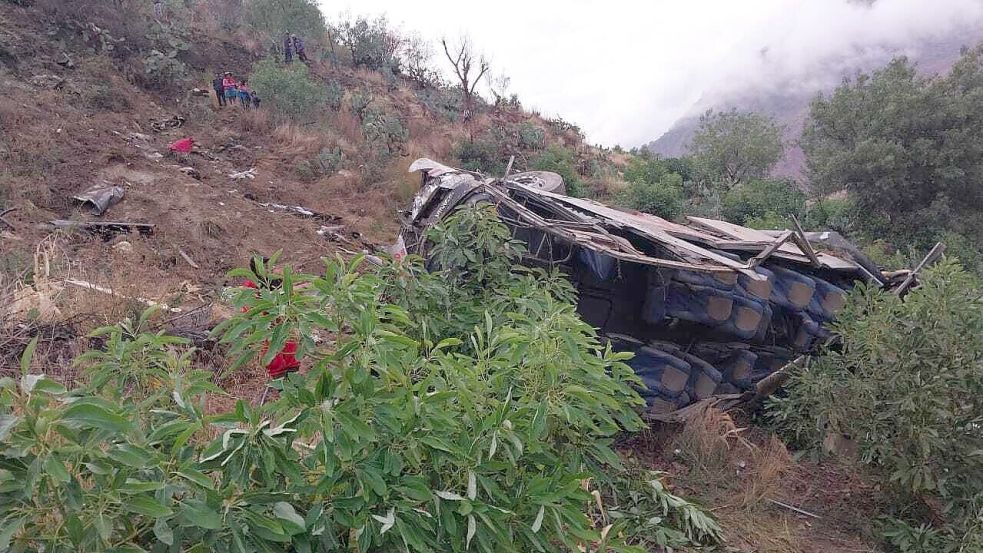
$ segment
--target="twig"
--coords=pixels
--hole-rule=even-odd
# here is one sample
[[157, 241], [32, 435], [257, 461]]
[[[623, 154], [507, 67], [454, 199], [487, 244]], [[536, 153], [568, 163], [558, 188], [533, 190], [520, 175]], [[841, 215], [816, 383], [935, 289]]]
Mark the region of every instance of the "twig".
[[4, 218], [4, 216], [10, 213], [19, 209], [20, 208], [14, 207], [0, 211], [0, 223], [6, 226], [12, 230], [16, 230], [15, 226]]
[[823, 518], [820, 516], [809, 512], [785, 503], [769, 498], [765, 498], [765, 500], [771, 503], [795, 512], [818, 520]]

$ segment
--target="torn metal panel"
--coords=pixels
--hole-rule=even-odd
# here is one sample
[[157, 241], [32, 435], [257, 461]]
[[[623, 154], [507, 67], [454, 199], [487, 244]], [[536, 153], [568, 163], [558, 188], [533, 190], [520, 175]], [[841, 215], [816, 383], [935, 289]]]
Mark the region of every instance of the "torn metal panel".
[[[773, 242], [774, 236], [759, 230], [752, 229], [724, 221], [690, 216], [686, 219], [698, 227], [717, 233], [726, 238], [736, 239], [743, 242], [760, 244], [760, 248], [765, 248]], [[835, 270], [857, 271], [859, 267], [856, 263], [823, 253], [817, 253], [816, 257], [822, 267]], [[785, 242], [775, 253], [774, 256], [802, 263], [811, 263], [809, 257], [799, 246]]]
[[660, 223], [651, 221], [647, 218], [617, 210], [591, 200], [563, 196], [532, 188], [522, 187], [527, 191], [537, 195], [544, 196], [588, 212], [597, 216], [625, 231], [635, 232], [659, 243], [667, 249], [695, 266], [710, 262], [727, 267], [734, 271], [742, 273], [754, 280], [762, 278], [749, 264], [738, 262], [671, 235], [662, 228]]
[[484, 186], [482, 190], [494, 198], [497, 202], [505, 204], [516, 213], [522, 222], [572, 243], [595, 251], [599, 251], [621, 260], [648, 265], [674, 269], [704, 272], [733, 272], [732, 268], [723, 265], [707, 264], [698, 264], [652, 257], [638, 250], [625, 238], [611, 234], [603, 229], [592, 225], [588, 228], [577, 222], [553, 220], [542, 217], [512, 198], [503, 191], [492, 186]]
[[124, 190], [121, 186], [103, 185], [94, 186], [83, 192], [73, 196], [73, 199], [85, 205], [90, 205], [92, 212], [96, 215], [102, 215], [108, 208], [122, 200], [124, 194]]

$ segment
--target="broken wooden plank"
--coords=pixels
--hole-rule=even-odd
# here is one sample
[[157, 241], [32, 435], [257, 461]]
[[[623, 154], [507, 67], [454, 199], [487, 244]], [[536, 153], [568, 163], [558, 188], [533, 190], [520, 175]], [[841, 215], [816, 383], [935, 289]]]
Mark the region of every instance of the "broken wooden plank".
[[197, 269], [201, 268], [194, 262], [190, 256], [181, 249], [178, 249], [179, 254], [192, 268]]
[[944, 243], [938, 242], [916, 267], [894, 291], [897, 296], [902, 296], [914, 285], [919, 274], [923, 269], [936, 261], [944, 252], [946, 247]]
[[815, 267], [821, 267], [822, 265], [806, 236], [805, 232], [802, 228], [797, 218], [793, 215], [791, 216], [798, 239], [796, 243], [801, 251], [803, 251], [810, 261]]
[[777, 251], [785, 243], [792, 238], [793, 234], [791, 231], [785, 231], [783, 234], [776, 238], [774, 242], [768, 246], [750, 260], [751, 266], [756, 267]]
[[157, 307], [165, 311], [176, 313], [181, 313], [183, 309], [171, 307], [165, 304], [141, 297], [126, 296], [115, 292], [111, 289], [82, 280], [74, 279], [65, 279], [65, 283], [81, 288], [99, 292], [104, 294], [113, 296], [121, 299], [138, 302], [151, 307]]
[[765, 498], [766, 501], [773, 504], [803, 515], [816, 519], [822, 519], [820, 516], [791, 505], [769, 498]]
[[54, 220], [49, 223], [58, 229], [75, 230], [85, 230], [90, 232], [107, 233], [128, 233], [134, 230], [145, 236], [153, 234], [156, 225], [144, 223], [120, 222], [107, 222], [59, 220]]

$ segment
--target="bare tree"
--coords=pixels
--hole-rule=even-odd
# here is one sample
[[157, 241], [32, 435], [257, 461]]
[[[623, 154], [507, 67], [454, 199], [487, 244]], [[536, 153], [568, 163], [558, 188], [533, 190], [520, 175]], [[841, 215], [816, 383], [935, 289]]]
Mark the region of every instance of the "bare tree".
[[494, 97], [495, 105], [497, 108], [508, 102], [508, 92], [512, 79], [503, 73], [496, 75], [489, 71], [485, 76], [488, 88]]
[[469, 37], [462, 37], [452, 49], [445, 38], [441, 40], [444, 51], [448, 59], [453, 65], [455, 74], [461, 86], [465, 110], [465, 121], [469, 120], [474, 112], [474, 98], [476, 88], [481, 79], [490, 69], [490, 62], [482, 55], [476, 55]]

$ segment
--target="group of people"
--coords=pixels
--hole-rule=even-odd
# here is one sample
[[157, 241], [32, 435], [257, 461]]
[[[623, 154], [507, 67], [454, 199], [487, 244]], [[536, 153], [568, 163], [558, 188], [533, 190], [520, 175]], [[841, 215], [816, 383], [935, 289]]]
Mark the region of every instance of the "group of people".
[[296, 34], [287, 33], [284, 38], [283, 42], [284, 54], [284, 59], [285, 63], [292, 63], [294, 52], [300, 61], [307, 63], [308, 59], [306, 55], [305, 46], [303, 40], [295, 35]]
[[216, 74], [212, 84], [220, 107], [228, 105], [235, 105], [237, 100], [242, 107], [249, 107], [258, 108], [261, 100], [255, 92], [250, 89], [246, 79], [239, 80], [234, 77], [232, 72], [226, 71], [223, 76]]

